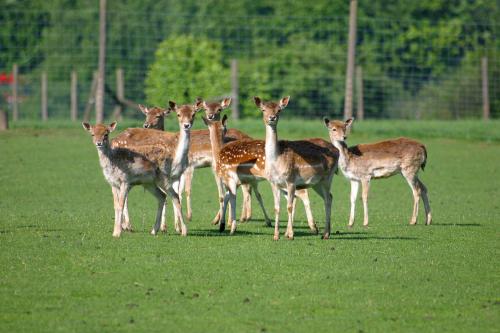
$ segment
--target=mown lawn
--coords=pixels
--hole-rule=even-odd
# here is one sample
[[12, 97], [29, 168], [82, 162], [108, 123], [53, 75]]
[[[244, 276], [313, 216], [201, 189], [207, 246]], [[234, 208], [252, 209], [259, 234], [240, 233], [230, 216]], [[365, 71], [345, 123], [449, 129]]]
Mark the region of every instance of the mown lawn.
[[[169, 205], [169, 232], [155, 237], [148, 234], [155, 218], [155, 198], [136, 187], [129, 198], [134, 233], [126, 233], [119, 239], [112, 239], [113, 212], [111, 192], [101, 173], [95, 149], [79, 124], [30, 129], [17, 128], [0, 135], [0, 330], [6, 332], [33, 331], [90, 331], [107, 332], [126, 331], [265, 332], [386, 332], [390, 331], [435, 332], [498, 332], [500, 325], [500, 267], [499, 263], [500, 163], [499, 122], [432, 123], [426, 132], [425, 123], [385, 122], [361, 123], [356, 129], [349, 143], [366, 142], [390, 136], [409, 134], [427, 144], [429, 155], [426, 171], [420, 175], [429, 189], [434, 225], [423, 226], [423, 206], [418, 226], [408, 226], [413, 198], [406, 183], [400, 176], [373, 182], [370, 195], [370, 228], [362, 228], [362, 203], [358, 203], [356, 227], [348, 231], [349, 185], [340, 173], [334, 180], [333, 237], [326, 241], [309, 233], [302, 205], [298, 204], [295, 240], [272, 241], [272, 229], [265, 227], [256, 200], [253, 201], [253, 221], [240, 225], [236, 235], [220, 234], [210, 222], [217, 208], [216, 193], [210, 169], [196, 171], [194, 181], [194, 212], [187, 239], [175, 234]], [[279, 128], [280, 138], [328, 135], [321, 122], [290, 120], [283, 116]], [[257, 137], [263, 137], [264, 128], [260, 121], [244, 121], [238, 127]], [[324, 221], [323, 204], [317, 195], [311, 194], [315, 218], [322, 229]], [[269, 186], [262, 182], [261, 187], [269, 214], [273, 207]], [[483, 126], [487, 129], [483, 138], [479, 129]], [[283, 233], [286, 218], [282, 208]]]

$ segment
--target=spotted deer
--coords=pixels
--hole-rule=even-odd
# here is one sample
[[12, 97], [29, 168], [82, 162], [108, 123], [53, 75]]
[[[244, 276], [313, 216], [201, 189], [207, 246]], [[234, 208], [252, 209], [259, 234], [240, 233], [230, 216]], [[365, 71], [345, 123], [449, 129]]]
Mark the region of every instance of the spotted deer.
[[[266, 130], [265, 145], [265, 176], [274, 186], [287, 192], [287, 200], [288, 222], [285, 237], [293, 240], [293, 201], [296, 190], [311, 188], [321, 196], [324, 202], [325, 214], [325, 228], [322, 239], [328, 239], [330, 235], [330, 227], [332, 196], [330, 192], [332, 180], [337, 167], [338, 153], [329, 143], [321, 139], [292, 141], [278, 140], [277, 127], [280, 115], [288, 104], [290, 97], [283, 98], [277, 103], [271, 101], [265, 102], [258, 97], [254, 97], [255, 104], [262, 112]], [[279, 240], [279, 219], [276, 219], [274, 235], [275, 240]], [[275, 207], [279, 207], [279, 197], [274, 191]]]
[[351, 186], [350, 200], [351, 204], [348, 227], [353, 227], [355, 216], [355, 205], [359, 186], [361, 182], [364, 213], [364, 226], [368, 226], [368, 195], [371, 179], [386, 178], [400, 173], [407, 181], [412, 191], [414, 200], [412, 217], [409, 224], [417, 224], [419, 201], [422, 196], [426, 215], [426, 225], [431, 224], [432, 218], [426, 187], [418, 177], [418, 173], [420, 169], [424, 170], [427, 160], [427, 152], [425, 146], [421, 143], [404, 137], [370, 144], [364, 144], [348, 147], [345, 141], [353, 121], [352, 117], [346, 121], [330, 120], [324, 117], [324, 122], [328, 130], [330, 138], [333, 144], [340, 152], [339, 166], [344, 176], [350, 180]]
[[[256, 197], [264, 213], [268, 226], [271, 226], [270, 221], [265, 211], [262, 198], [257, 187], [258, 182], [266, 179], [265, 170], [265, 153], [263, 140], [241, 140], [228, 143], [223, 145], [222, 134], [224, 130], [227, 119], [225, 114], [222, 119], [216, 118], [210, 119], [202, 118], [209, 129], [212, 146], [212, 151], [214, 156], [215, 170], [226, 190], [221, 209], [221, 219], [219, 231], [223, 232], [225, 228], [226, 214], [228, 202], [230, 202], [232, 211], [231, 216], [235, 216], [236, 192], [238, 186], [246, 184], [251, 185], [255, 192]], [[295, 194], [303, 201], [308, 219], [308, 223], [310, 228], [313, 232], [317, 232], [317, 228], [314, 222], [312, 214], [307, 190], [298, 190]], [[231, 234], [235, 233], [237, 227], [236, 222], [233, 218], [231, 225]], [[278, 189], [273, 187], [273, 193], [279, 198], [280, 193]], [[279, 217], [279, 205], [275, 209], [276, 221]]]
[[93, 126], [86, 122], [82, 123], [85, 130], [91, 134], [98, 153], [100, 163], [105, 178], [112, 188], [115, 215], [113, 237], [119, 237], [123, 229], [130, 229], [130, 224], [126, 205], [129, 189], [136, 185], [143, 185], [145, 189], [152, 193], [158, 199], [158, 213], [156, 219], [156, 223], [161, 222], [161, 213], [165, 200], [165, 194], [156, 186], [157, 167], [154, 163], [139, 153], [133, 151], [119, 146], [112, 149], [108, 135], [116, 129], [116, 121], [107, 126], [102, 124], [97, 124]]
[[[187, 216], [188, 220], [191, 220], [192, 214], [191, 195], [191, 191], [194, 169], [213, 166], [213, 158], [208, 129], [192, 130], [189, 151], [189, 164], [180, 181], [179, 196], [183, 190], [186, 194]], [[146, 117], [144, 124], [144, 128], [161, 130], [164, 131], [164, 118], [166, 115], [166, 110], [161, 108], [155, 107], [149, 108], [139, 104], [139, 107]], [[221, 102], [211, 103], [203, 102], [206, 118], [211, 119], [214, 117], [219, 117], [219, 113], [230, 105], [232, 99], [226, 98]], [[241, 214], [240, 221], [248, 221], [251, 217], [251, 201], [250, 188], [243, 185], [242, 190], [244, 199]], [[236, 129], [226, 129], [224, 133], [224, 142], [229, 142], [242, 139], [251, 139], [248, 135]], [[220, 209], [211, 223], [216, 224], [220, 221]], [[216, 176], [216, 182], [220, 199], [222, 196], [222, 190]], [[161, 230], [165, 229], [164, 221], [162, 223]]]

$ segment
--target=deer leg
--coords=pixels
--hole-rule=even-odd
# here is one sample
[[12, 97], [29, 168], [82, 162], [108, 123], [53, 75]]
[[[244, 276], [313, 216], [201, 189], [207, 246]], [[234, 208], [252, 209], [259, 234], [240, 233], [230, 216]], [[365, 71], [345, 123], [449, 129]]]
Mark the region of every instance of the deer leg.
[[[191, 195], [192, 181], [194, 173], [194, 168], [190, 167], [190, 168], [186, 169], [182, 177], [184, 178], [184, 186], [183, 188], [186, 195], [187, 219], [189, 221], [193, 220], [192, 219], [192, 214]], [[179, 188], [179, 192], [180, 194], [180, 190]]]
[[166, 217], [167, 206], [167, 202], [165, 201], [162, 209], [161, 216], [161, 221], [160, 230], [163, 232], [167, 232]]
[[115, 225], [118, 218], [118, 196], [119, 188], [117, 188], [113, 186], [111, 186], [113, 197], [114, 215], [114, 217]]
[[[175, 190], [171, 187], [169, 187], [167, 191], [167, 192], [171, 197], [173, 202], [175, 215], [178, 217], [180, 226], [180, 231], [182, 236], [187, 236], [187, 227], [185, 223], [184, 224], [184, 220], [182, 212], [182, 207], [181, 205], [179, 196]], [[177, 231], [177, 227], [176, 225], [176, 229]]]
[[364, 213], [364, 218], [363, 227], [367, 227], [369, 222], [368, 215], [368, 197], [370, 185], [370, 179], [365, 179], [361, 181], [362, 189], [362, 197]]
[[420, 193], [421, 193], [416, 176], [413, 174], [403, 174], [407, 181], [412, 191], [413, 196], [414, 200], [412, 216], [410, 221], [410, 225], [415, 225], [417, 222], [419, 205], [420, 197]]
[[350, 185], [351, 185], [350, 202], [351, 206], [350, 207], [350, 214], [348, 226], [350, 229], [353, 226], [355, 218], [355, 208], [359, 187], [359, 182], [354, 180], [351, 180]]
[[316, 224], [315, 224], [311, 209], [308, 191], [305, 189], [301, 190], [297, 190], [296, 192], [296, 196], [300, 198], [302, 200], [305, 210], [309, 227], [312, 232], [316, 234], [318, 233], [318, 229]]
[[248, 199], [246, 203], [246, 215], [245, 220], [248, 221], [251, 219], [252, 215], [252, 186], [248, 185]]
[[216, 182], [218, 192], [219, 200], [219, 210], [215, 217], [213, 218], [212, 223], [214, 225], [218, 224], [220, 219], [222, 218], [223, 205], [224, 198], [225, 196], [223, 191], [223, 187], [222, 180], [214, 173], [214, 175]]
[[326, 186], [325, 184], [320, 183], [313, 187], [313, 188], [317, 194], [321, 196], [324, 202], [325, 216], [325, 229], [322, 238], [327, 240], [330, 236], [331, 230], [331, 214], [332, 196], [330, 192], [330, 185]]
[[232, 217], [231, 229], [230, 234], [233, 235], [236, 230], [237, 226], [236, 221], [236, 188], [233, 189], [235, 190], [231, 189], [229, 198], [231, 210], [231, 219]]
[[130, 223], [130, 221], [128, 209], [128, 193], [127, 196], [125, 200], [123, 215], [122, 220], [122, 230], [127, 231], [132, 231], [132, 227]]
[[229, 199], [229, 191], [226, 191], [226, 192], [223, 199], [223, 204], [219, 226], [219, 231], [222, 232], [225, 230], [226, 218], [227, 207]]
[[[265, 220], [266, 227], [267, 226], [272, 226], [271, 221], [268, 215], [264, 206], [263, 200], [259, 190], [258, 187], [257, 183], [252, 183], [251, 185], [253, 189], [258, 202], [261, 209], [263, 213]], [[279, 216], [279, 211], [278, 214]]]
[[166, 196], [160, 189], [155, 186], [148, 186], [146, 189], [156, 197], [158, 201], [158, 205], [155, 224], [151, 232], [152, 235], [157, 235], [158, 231], [160, 230], [162, 221], [165, 204], [166, 200]]
[[241, 212], [240, 221], [242, 223], [247, 221], [250, 219], [251, 211], [251, 188], [249, 184], [242, 184], [241, 187], [243, 199], [242, 200], [242, 208]]
[[430, 225], [432, 221], [431, 209], [429, 201], [426, 187], [421, 180], [417, 178], [417, 181], [421, 190], [421, 194], [426, 214], [426, 225]]
[[123, 182], [117, 192], [117, 201], [118, 207], [114, 226], [113, 237], [120, 237], [121, 231], [121, 224], [123, 216], [123, 211], [125, 203], [125, 202], [129, 189], [128, 185], [124, 183]]
[[289, 239], [293, 240], [294, 236], [293, 227], [293, 206], [295, 198], [295, 183], [291, 183], [287, 185], [287, 208], [288, 218], [287, 229], [285, 233], [285, 237]]
[[280, 191], [273, 183], [272, 185], [271, 183], [274, 200], [275, 220], [274, 240], [279, 240], [279, 225], [280, 205]]

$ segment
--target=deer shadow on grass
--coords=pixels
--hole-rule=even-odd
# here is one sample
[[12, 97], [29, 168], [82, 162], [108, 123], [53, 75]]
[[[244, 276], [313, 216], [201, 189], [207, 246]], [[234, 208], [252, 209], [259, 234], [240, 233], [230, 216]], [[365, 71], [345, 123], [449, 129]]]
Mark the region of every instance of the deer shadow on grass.
[[433, 226], [442, 227], [481, 227], [482, 225], [478, 223], [433, 223], [429, 226], [431, 227]]

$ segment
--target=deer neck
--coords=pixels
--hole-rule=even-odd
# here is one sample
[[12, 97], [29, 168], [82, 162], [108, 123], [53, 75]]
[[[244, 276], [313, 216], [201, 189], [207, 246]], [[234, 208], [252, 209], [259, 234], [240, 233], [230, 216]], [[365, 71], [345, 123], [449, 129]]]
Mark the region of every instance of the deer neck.
[[341, 141], [333, 140], [333, 143], [334, 147], [338, 149], [339, 153], [339, 167], [343, 170], [341, 171], [345, 171], [347, 166], [349, 163], [350, 157], [347, 145], [345, 141]]
[[213, 158], [213, 166], [216, 170], [217, 169], [219, 164], [218, 158], [223, 145], [223, 131], [221, 127], [217, 125], [213, 124], [213, 125], [208, 126], [211, 145], [212, 154]]
[[180, 129], [179, 135], [172, 166], [172, 174], [180, 174], [184, 171], [188, 164], [188, 157], [190, 138], [190, 130]]
[[110, 147], [109, 143], [101, 147], [98, 147], [97, 150], [100, 164], [104, 171], [105, 170], [110, 169], [113, 163], [112, 158], [112, 151]]
[[265, 149], [265, 161], [266, 171], [269, 170], [276, 161], [278, 159], [279, 153], [277, 130], [276, 126], [272, 126], [266, 125]]

